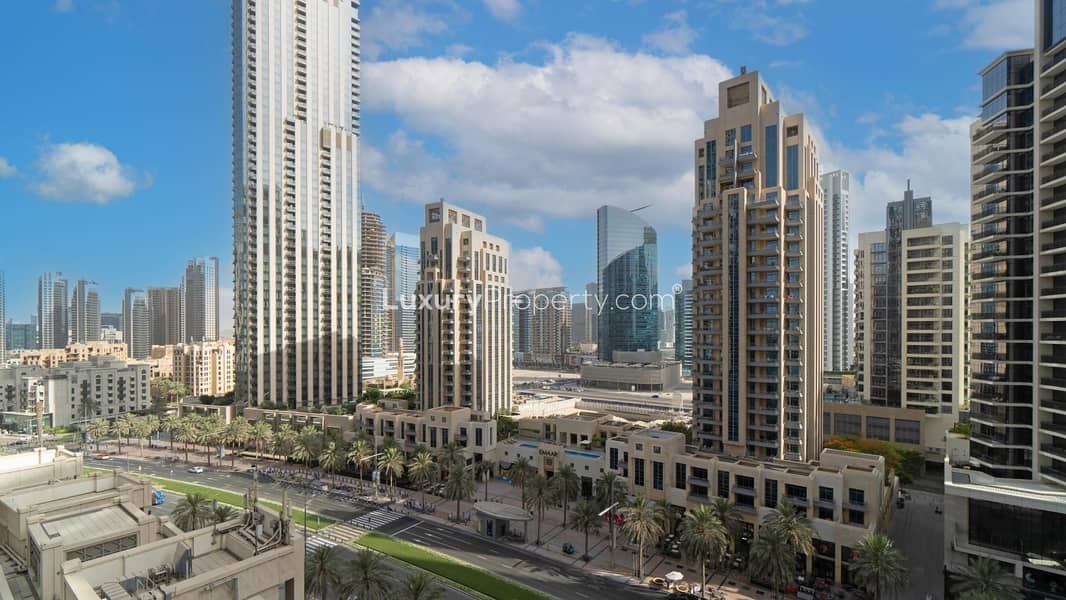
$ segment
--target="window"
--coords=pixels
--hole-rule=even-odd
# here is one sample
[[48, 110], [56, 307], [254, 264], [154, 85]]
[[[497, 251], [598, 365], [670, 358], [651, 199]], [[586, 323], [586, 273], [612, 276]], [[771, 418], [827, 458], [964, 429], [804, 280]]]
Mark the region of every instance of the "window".
[[825, 502], [834, 502], [834, 492], [833, 488], [825, 486], [819, 486], [819, 500]]
[[475, 445], [479, 447], [483, 445], [483, 430], [479, 428], [475, 430]]
[[834, 414], [834, 435], [848, 435], [859, 436], [861, 432], [861, 417], [858, 415], [838, 414]]
[[675, 488], [680, 489], [686, 489], [687, 483], [687, 466], [683, 463], [675, 463]]
[[799, 189], [800, 166], [798, 153], [799, 145], [790, 145], [786, 147], [785, 186], [787, 190], [792, 190]]
[[867, 429], [866, 434], [866, 438], [886, 441], [890, 441], [890, 422], [889, 418], [881, 417], [868, 416], [866, 424]]
[[919, 421], [903, 419], [896, 419], [895, 424], [895, 443], [919, 445], [921, 442], [921, 426]]
[[717, 492], [718, 496], [724, 498], [729, 498], [730, 474], [725, 471], [719, 471], [718, 473]]
[[856, 506], [865, 506], [865, 494], [864, 490], [855, 488], [849, 488], [848, 499], [849, 504]]
[[752, 126], [749, 124], [741, 127], [740, 141], [743, 145], [743, 143], [750, 143], [752, 140]]
[[609, 449], [609, 463], [610, 469], [614, 470], [618, 470], [618, 449], [614, 447]]
[[634, 458], [634, 486], [645, 486], [644, 459], [640, 458]]
[[789, 126], [786, 130], [786, 137], [793, 137], [798, 135], [798, 126]]
[[767, 508], [775, 508], [778, 503], [778, 484], [777, 480], [771, 479], [766, 479], [764, 482], [764, 503]]
[[653, 489], [658, 490], [664, 490], [664, 466], [662, 462], [654, 461], [653, 464]]
[[750, 101], [750, 86], [748, 82], [743, 82], [743, 83], [733, 86], [727, 89], [727, 108], [731, 108], [745, 104]]

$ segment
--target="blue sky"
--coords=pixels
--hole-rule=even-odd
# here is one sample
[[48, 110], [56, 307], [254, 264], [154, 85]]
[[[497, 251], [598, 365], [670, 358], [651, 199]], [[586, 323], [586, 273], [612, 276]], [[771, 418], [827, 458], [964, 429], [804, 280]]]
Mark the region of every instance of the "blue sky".
[[[823, 166], [853, 171], [852, 232], [879, 228], [886, 201], [899, 197], [908, 177], [918, 192], [933, 194], [937, 220], [967, 221], [969, 186], [967, 129], [978, 103], [978, 70], [1004, 49], [1031, 46], [1032, 0], [902, 0], [890, 3], [813, 0], [572, 0], [365, 0], [361, 9], [364, 35], [364, 109], [360, 164], [364, 202], [393, 230], [417, 232], [423, 203], [442, 197], [487, 215], [491, 231], [511, 240], [516, 287], [564, 283], [575, 290], [594, 277], [595, 209], [599, 204], [654, 205], [644, 213], [659, 230], [661, 287], [674, 283], [690, 261], [691, 143], [717, 109], [717, 82], [745, 66], [760, 70], [787, 112], [805, 112], [817, 128]], [[223, 286], [231, 288], [230, 77], [229, 1], [218, 0], [37, 0], [2, 3], [0, 21], [9, 24], [0, 40], [5, 67], [0, 73], [0, 200], [4, 204], [0, 267], [7, 275], [7, 317], [25, 321], [34, 310], [36, 274], [53, 269], [99, 282], [105, 311], [119, 308], [122, 288], [176, 284], [187, 258], [216, 254], [224, 265]]]

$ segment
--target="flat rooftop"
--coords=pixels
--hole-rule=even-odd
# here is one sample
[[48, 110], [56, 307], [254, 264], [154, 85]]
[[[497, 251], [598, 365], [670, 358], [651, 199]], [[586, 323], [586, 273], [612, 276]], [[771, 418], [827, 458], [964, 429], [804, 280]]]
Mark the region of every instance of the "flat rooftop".
[[137, 520], [119, 505], [95, 509], [82, 513], [41, 522], [41, 528], [49, 538], [63, 537], [65, 544], [75, 543], [80, 540], [87, 540], [102, 537], [114, 532], [137, 527]]

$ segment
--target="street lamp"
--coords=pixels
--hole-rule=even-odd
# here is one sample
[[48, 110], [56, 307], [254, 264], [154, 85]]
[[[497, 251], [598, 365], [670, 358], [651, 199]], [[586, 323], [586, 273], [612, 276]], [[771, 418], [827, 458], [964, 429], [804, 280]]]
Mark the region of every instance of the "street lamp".
[[613, 567], [615, 563], [614, 558], [615, 543], [613, 511], [621, 502], [614, 502], [597, 515], [601, 517], [605, 514], [609, 514], [609, 535], [610, 539], [609, 542], [611, 563]]

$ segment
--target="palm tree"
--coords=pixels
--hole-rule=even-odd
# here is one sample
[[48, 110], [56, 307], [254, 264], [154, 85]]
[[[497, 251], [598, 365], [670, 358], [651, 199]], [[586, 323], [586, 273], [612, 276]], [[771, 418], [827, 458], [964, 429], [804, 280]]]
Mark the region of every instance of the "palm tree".
[[205, 526], [210, 522], [212, 513], [211, 502], [206, 496], [198, 493], [190, 493], [178, 501], [171, 515], [175, 525], [184, 531], [190, 531]]
[[175, 442], [174, 436], [180, 425], [180, 419], [175, 415], [167, 415], [160, 420], [160, 430], [167, 432], [170, 439], [170, 450], [173, 451]]
[[728, 552], [730, 543], [730, 534], [726, 525], [722, 523], [713, 507], [702, 505], [693, 509], [686, 514], [681, 525], [680, 544], [686, 556], [696, 559], [700, 565], [701, 577], [701, 589], [706, 589], [707, 585], [706, 565], [709, 560], [715, 564], [720, 563], [723, 556]]
[[222, 423], [221, 418], [217, 415], [210, 415], [200, 421], [200, 425], [198, 433], [198, 442], [204, 447], [208, 466], [211, 466], [211, 458], [218, 448], [225, 440], [226, 426]]
[[406, 578], [398, 591], [400, 600], [440, 600], [444, 598], [444, 589], [437, 582], [436, 578], [424, 572], [417, 572]]
[[340, 548], [336, 546], [323, 546], [316, 549], [312, 554], [307, 557], [305, 567], [305, 592], [308, 597], [313, 597], [325, 600], [328, 596], [330, 587], [340, 587], [342, 574], [340, 562]]
[[87, 425], [86, 431], [92, 440], [96, 445], [97, 452], [99, 452], [101, 439], [107, 436], [110, 431], [110, 426], [105, 419], [95, 419]]
[[581, 489], [581, 481], [574, 467], [569, 464], [563, 464], [551, 480], [551, 482], [556, 499], [562, 501], [563, 511], [563, 516], [562, 527], [566, 529], [566, 522], [568, 510], [568, 504], [570, 500], [576, 499]]
[[395, 490], [395, 479], [397, 476], [402, 477], [405, 470], [404, 456], [401, 450], [396, 447], [389, 447], [384, 450], [378, 460], [378, 470], [389, 477], [389, 485]]
[[274, 435], [272, 442], [272, 453], [277, 456], [286, 457], [290, 455], [295, 444], [297, 433], [287, 424], [281, 424], [278, 428]]
[[[951, 587], [951, 592], [963, 600], [1012, 600], [1022, 598], [1021, 590], [1015, 579], [998, 561], [984, 557], [979, 557], [966, 566], [960, 574], [953, 576], [955, 580]], [[860, 555], [863, 549], [861, 542], [857, 549]], [[875, 596], [875, 600], [880, 600], [879, 596]]]
[[264, 420], [260, 420], [253, 423], [249, 432], [249, 439], [255, 447], [257, 461], [262, 459], [262, 447], [270, 442], [273, 437], [273, 432], [270, 423]]
[[425, 504], [425, 488], [436, 482], [440, 472], [439, 467], [434, 458], [427, 450], [420, 450], [407, 466], [407, 471], [409, 475], [413, 480], [421, 489], [421, 505], [424, 510]]
[[749, 576], [754, 579], [770, 582], [772, 589], [772, 597], [777, 598], [780, 590], [794, 580], [796, 573], [796, 550], [789, 542], [784, 531], [763, 525], [758, 531], [749, 551]]
[[390, 592], [392, 579], [392, 572], [382, 555], [368, 549], [363, 549], [356, 553], [356, 558], [349, 560], [345, 567], [348, 577], [343, 586], [343, 597], [357, 596], [361, 600], [384, 600]]
[[731, 545], [741, 533], [743, 521], [735, 505], [730, 502], [727, 498], [715, 497], [709, 506], [721, 523], [725, 526], [730, 538]]
[[470, 470], [454, 465], [452, 469], [449, 473], [445, 482], [443, 493], [445, 498], [456, 501], [456, 521], [460, 521], [461, 502], [473, 494], [476, 484], [473, 474]]
[[587, 499], [583, 499], [575, 506], [571, 521], [571, 528], [584, 532], [584, 552], [582, 557], [585, 562], [589, 562], [590, 558], [588, 553], [589, 545], [589, 534], [598, 532], [602, 522], [597, 506], [591, 501]]
[[124, 414], [119, 418], [112, 422], [110, 428], [110, 435], [114, 438], [117, 445], [117, 451], [120, 455], [122, 452], [122, 439], [128, 435], [131, 424], [131, 420], [121, 418], [128, 416]]
[[814, 553], [813, 540], [815, 531], [805, 512], [800, 512], [794, 504], [786, 501], [782, 503], [764, 519], [763, 526], [769, 527], [782, 534], [786, 542], [798, 552], [808, 557]]
[[79, 406], [81, 410], [83, 422], [88, 422], [91, 416], [95, 414], [100, 408], [100, 404], [92, 395], [84, 394], [79, 402]]
[[489, 483], [494, 473], [497, 466], [495, 462], [488, 460], [479, 461], [475, 466], [475, 477], [484, 481], [484, 498], [487, 502], [489, 498]]
[[601, 478], [596, 481], [594, 493], [597, 501], [600, 505], [610, 509], [608, 522], [609, 536], [609, 548], [611, 555], [612, 565], [615, 545], [614, 526], [614, 509], [610, 507], [625, 498], [628, 493], [628, 487], [625, 481], [614, 471], [607, 471]]
[[216, 504], [212, 510], [211, 521], [216, 524], [231, 520], [237, 516], [238, 512], [236, 508], [226, 504]]
[[454, 469], [464, 468], [466, 465], [466, 457], [464, 453], [464, 449], [458, 445], [454, 440], [443, 448], [440, 453], [440, 463], [442, 470], [449, 474]]
[[336, 472], [340, 466], [342, 467], [346, 458], [346, 451], [342, 442], [330, 441], [318, 458], [319, 465], [330, 474], [333, 484], [336, 485]]
[[347, 461], [356, 466], [360, 480], [363, 480], [363, 470], [365, 466], [371, 462], [374, 451], [368, 442], [364, 439], [357, 439], [352, 444], [347, 456]]
[[541, 523], [546, 509], [554, 503], [555, 497], [554, 490], [551, 484], [543, 474], [538, 473], [531, 478], [528, 485], [528, 493], [525, 508], [534, 512], [537, 520], [537, 531], [535, 543], [538, 547], [541, 543]]
[[195, 443], [198, 439], [198, 428], [194, 420], [190, 418], [182, 418], [179, 422], [175, 433], [172, 433], [172, 439], [176, 439], [176, 441], [183, 444], [185, 455], [185, 463], [189, 462], [189, 443]]
[[532, 477], [535, 470], [528, 458], [520, 457], [513, 462], [509, 473], [509, 477], [512, 485], [520, 486], [522, 497], [522, 505], [526, 507], [526, 484]]
[[296, 436], [294, 442], [291, 452], [291, 457], [294, 461], [304, 463], [307, 471], [310, 471], [312, 461], [318, 458], [320, 437], [316, 429], [310, 426], [304, 426]]
[[631, 503], [620, 509], [626, 520], [621, 530], [629, 537], [638, 541], [637, 574], [641, 581], [644, 577], [644, 549], [648, 543], [655, 545], [664, 535], [665, 512], [661, 506], [651, 504], [643, 496], [639, 495]]
[[231, 468], [235, 465], [235, 461], [237, 450], [246, 444], [251, 434], [251, 426], [244, 416], [236, 416], [226, 428], [225, 436], [225, 442], [229, 444], [234, 450], [231, 454]]
[[883, 594], [898, 591], [907, 578], [903, 555], [894, 547], [890, 538], [882, 534], [870, 534], [863, 538], [855, 548], [852, 558], [850, 569], [854, 582], [873, 594], [874, 600], [880, 600]]

